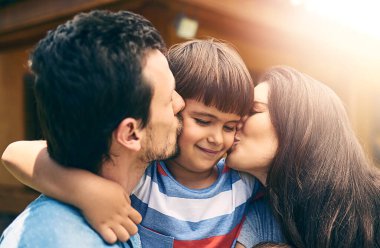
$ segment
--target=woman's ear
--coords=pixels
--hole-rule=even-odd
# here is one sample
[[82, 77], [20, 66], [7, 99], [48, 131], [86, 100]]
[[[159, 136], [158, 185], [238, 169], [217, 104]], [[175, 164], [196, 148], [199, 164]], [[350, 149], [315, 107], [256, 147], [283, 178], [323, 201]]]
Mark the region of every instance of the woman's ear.
[[141, 148], [142, 129], [139, 129], [140, 122], [133, 118], [126, 118], [124, 119], [123, 119], [115, 130], [114, 133], [115, 140], [121, 145], [127, 148], [128, 149], [135, 151], [139, 151]]

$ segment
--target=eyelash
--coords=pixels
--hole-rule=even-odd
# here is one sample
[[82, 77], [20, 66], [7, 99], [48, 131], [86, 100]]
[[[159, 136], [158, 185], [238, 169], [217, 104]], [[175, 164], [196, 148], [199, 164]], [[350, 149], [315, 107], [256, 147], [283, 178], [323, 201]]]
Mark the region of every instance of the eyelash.
[[263, 113], [259, 111], [252, 110], [251, 112], [250, 110], [250, 114], [251, 116], [254, 115], [258, 113]]
[[224, 128], [226, 131], [227, 132], [232, 132], [236, 131], [236, 126], [232, 127], [225, 126]]
[[[208, 121], [205, 121], [201, 119], [195, 118], [194, 118], [196, 122], [197, 123], [201, 125], [202, 126], [207, 126], [212, 122]], [[223, 127], [226, 132], [232, 132], [236, 131], [236, 126], [233, 127], [225, 126]]]
[[197, 123], [201, 125], [205, 126], [211, 123], [209, 122], [211, 121], [205, 121], [201, 119], [195, 118], [194, 118]]

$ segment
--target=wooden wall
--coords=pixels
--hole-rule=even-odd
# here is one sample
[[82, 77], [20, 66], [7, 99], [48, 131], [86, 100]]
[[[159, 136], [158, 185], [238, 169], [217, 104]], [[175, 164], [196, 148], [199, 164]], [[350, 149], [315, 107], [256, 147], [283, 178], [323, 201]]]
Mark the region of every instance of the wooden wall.
[[[265, 1], [255, 0], [172, 0], [133, 0], [127, 1], [107, 0], [88, 1], [84, 0], [60, 1], [24, 0], [0, 9], [0, 117], [0, 151], [4, 150], [7, 144], [13, 141], [25, 138], [25, 119], [23, 89], [23, 76], [27, 71], [27, 60], [29, 51], [38, 40], [43, 37], [46, 31], [69, 19], [78, 12], [101, 8], [114, 10], [121, 9], [133, 10], [145, 16], [152, 21], [162, 34], [168, 45], [184, 41], [176, 35], [175, 20], [181, 14], [197, 20], [199, 25], [196, 37], [201, 38], [212, 36], [230, 42], [237, 48], [251, 71], [256, 75], [269, 66], [280, 64], [289, 65], [307, 73], [331, 86], [345, 102], [355, 130], [369, 155], [373, 155], [373, 137], [380, 134], [380, 117], [376, 120], [377, 107], [380, 103], [377, 96], [380, 92], [380, 41], [356, 33], [294, 8], [281, 1], [269, 0]], [[0, 165], [0, 211], [17, 213], [35, 196], [35, 192], [27, 190], [17, 182]]]

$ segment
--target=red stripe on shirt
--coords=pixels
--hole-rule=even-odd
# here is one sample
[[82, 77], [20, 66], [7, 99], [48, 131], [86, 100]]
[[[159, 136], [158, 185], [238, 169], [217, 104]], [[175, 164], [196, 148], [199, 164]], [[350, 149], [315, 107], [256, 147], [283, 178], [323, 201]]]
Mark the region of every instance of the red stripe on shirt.
[[230, 168], [228, 166], [224, 166], [222, 173], [226, 173], [230, 171]]
[[228, 234], [217, 236], [211, 237], [199, 240], [174, 240], [174, 244], [173, 247], [176, 248], [192, 248], [196, 247], [219, 248], [229, 248], [231, 247], [239, 232], [241, 228], [243, 222], [241, 222], [232, 230]]
[[166, 172], [164, 170], [159, 162], [155, 162], [157, 163], [157, 167], [158, 173], [164, 176], [168, 176]]

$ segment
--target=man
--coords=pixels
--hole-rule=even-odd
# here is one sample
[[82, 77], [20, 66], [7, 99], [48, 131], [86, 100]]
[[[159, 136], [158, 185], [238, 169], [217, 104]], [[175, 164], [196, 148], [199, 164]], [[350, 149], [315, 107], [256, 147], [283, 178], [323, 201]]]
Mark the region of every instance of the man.
[[[42, 130], [47, 141], [47, 150], [41, 152], [40, 156], [49, 156], [62, 165], [84, 169], [98, 174], [121, 185], [127, 193], [131, 192], [143, 174], [149, 161], [168, 158], [177, 152], [176, 142], [180, 127], [177, 114], [184, 106], [183, 100], [176, 92], [174, 78], [162, 53], [165, 48], [162, 38], [150, 22], [141, 16], [125, 11], [114, 13], [103, 11], [94, 11], [86, 14], [80, 14], [48, 34], [37, 45], [31, 57], [31, 69], [35, 76], [35, 89], [37, 104]], [[119, 242], [113, 245], [107, 244], [89, 225], [77, 209], [63, 203], [42, 195], [28, 206], [3, 234], [0, 241], [0, 247], [140, 247], [139, 237], [135, 235], [127, 242]], [[132, 221], [138, 222], [139, 216], [131, 216]], [[127, 233], [124, 240], [129, 238]]]

